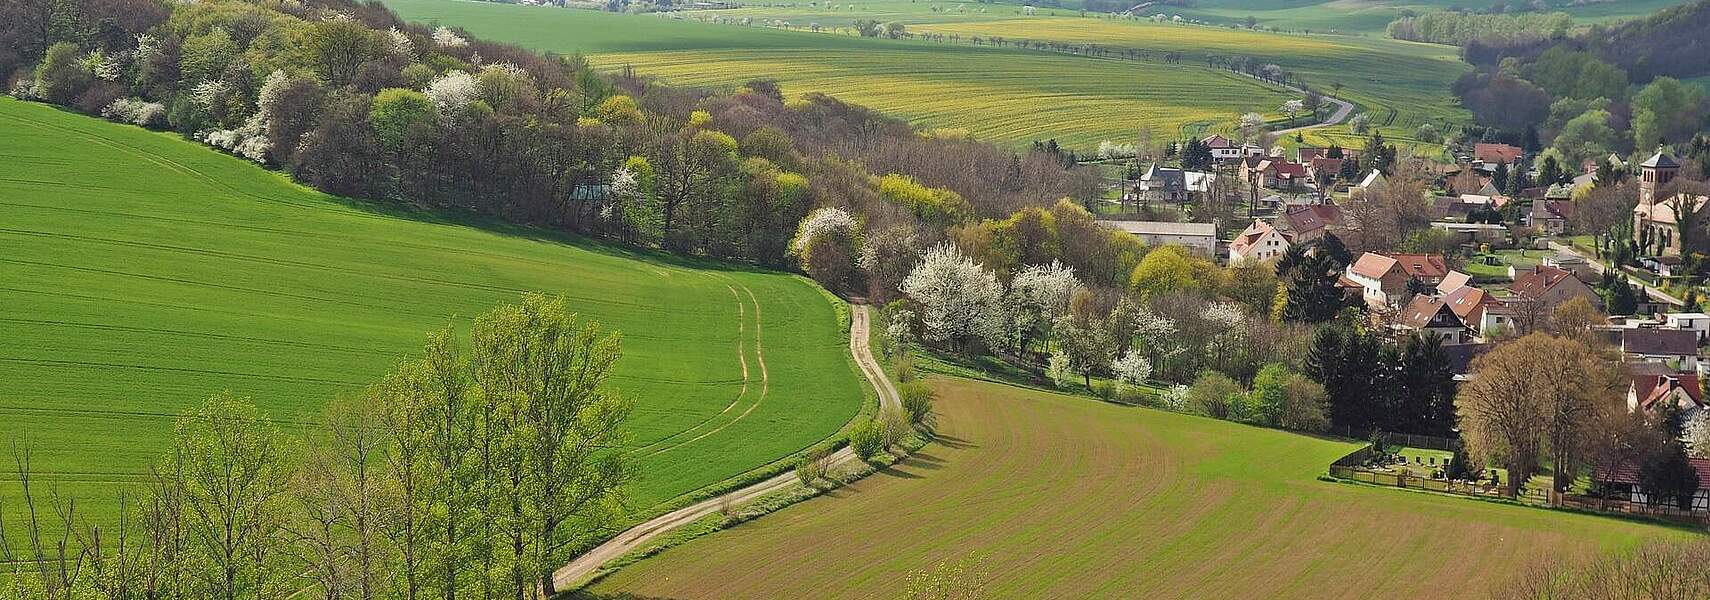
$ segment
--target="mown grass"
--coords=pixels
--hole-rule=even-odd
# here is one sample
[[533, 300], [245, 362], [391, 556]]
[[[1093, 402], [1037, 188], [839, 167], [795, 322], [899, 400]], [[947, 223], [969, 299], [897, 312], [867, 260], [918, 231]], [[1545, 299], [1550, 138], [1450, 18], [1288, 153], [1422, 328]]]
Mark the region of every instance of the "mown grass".
[[662, 17], [444, 0], [389, 0], [387, 4], [409, 19], [460, 25], [481, 36], [544, 50], [586, 53], [597, 66], [615, 70], [627, 67], [681, 86], [733, 86], [754, 78], [776, 78], [789, 96], [818, 91], [871, 107], [926, 128], [964, 128], [979, 138], [1014, 146], [1050, 138], [1088, 151], [1104, 140], [1130, 140], [1142, 126], [1158, 137], [1173, 137], [1184, 125], [1229, 124], [1249, 110], [1273, 115], [1289, 94], [1240, 76], [1194, 64], [1170, 65], [948, 43], [870, 39], [843, 35], [672, 20]]
[[1431, 494], [1317, 480], [1329, 463], [1354, 448], [1354, 444], [957, 378], [936, 380], [939, 441], [866, 480], [738, 527], [690, 542], [621, 570], [595, 585], [595, 595], [630, 593], [644, 597], [885, 597], [900, 594], [907, 573], [973, 557], [970, 572], [988, 573], [985, 591], [989, 597], [1374, 598], [1483, 597], [1530, 561], [1543, 557], [1626, 547], [1648, 537], [1686, 535], [1680, 530], [1613, 519]]
[[[34, 468], [40, 484], [95, 503], [96, 516], [112, 509], [116, 483], [136, 482], [168, 446], [176, 414], [223, 389], [251, 397], [286, 429], [297, 430], [335, 396], [355, 393], [421, 347], [428, 331], [449, 325], [465, 332], [470, 318], [528, 291], [562, 294], [575, 312], [623, 335], [624, 356], [611, 383], [638, 406], [629, 425], [641, 470], [630, 499], [638, 512], [784, 457], [829, 437], [857, 413], [864, 389], [847, 356], [846, 331], [835, 300], [799, 276], [628, 250], [571, 237], [460, 218], [362, 205], [300, 187], [282, 176], [178, 138], [7, 99], [0, 104], [0, 341], [0, 438], [35, 448]], [[17, 489], [8, 468], [0, 479], [0, 493], [10, 500]]]

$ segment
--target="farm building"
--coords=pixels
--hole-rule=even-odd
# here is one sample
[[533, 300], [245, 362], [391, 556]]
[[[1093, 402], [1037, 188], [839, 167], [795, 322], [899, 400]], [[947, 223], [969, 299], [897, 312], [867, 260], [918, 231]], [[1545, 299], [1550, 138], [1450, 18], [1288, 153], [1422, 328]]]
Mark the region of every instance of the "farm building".
[[1175, 245], [1181, 246], [1197, 254], [1208, 257], [1215, 257], [1218, 242], [1215, 225], [1208, 223], [1185, 223], [1175, 222], [1099, 220], [1099, 224], [1120, 230], [1140, 238], [1149, 246]]

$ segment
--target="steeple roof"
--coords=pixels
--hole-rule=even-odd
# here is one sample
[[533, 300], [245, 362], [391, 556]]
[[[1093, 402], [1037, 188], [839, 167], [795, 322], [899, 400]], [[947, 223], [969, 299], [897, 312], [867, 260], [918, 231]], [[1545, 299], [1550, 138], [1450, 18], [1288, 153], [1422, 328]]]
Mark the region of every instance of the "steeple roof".
[[1639, 165], [1645, 168], [1678, 168], [1679, 164], [1663, 150], [1659, 149], [1655, 154]]

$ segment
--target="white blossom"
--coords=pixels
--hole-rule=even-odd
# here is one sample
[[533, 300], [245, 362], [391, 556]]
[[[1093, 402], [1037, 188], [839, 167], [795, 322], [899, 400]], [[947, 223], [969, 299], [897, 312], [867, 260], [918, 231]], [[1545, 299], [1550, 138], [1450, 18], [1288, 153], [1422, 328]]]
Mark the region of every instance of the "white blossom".
[[466, 72], [459, 70], [452, 70], [432, 80], [423, 91], [436, 105], [443, 116], [454, 115], [481, 97], [481, 87], [478, 79]]
[[1703, 458], [1710, 457], [1710, 420], [1705, 411], [1701, 411], [1685, 424], [1683, 438], [1692, 456]]
[[199, 132], [195, 137], [207, 144], [221, 148], [259, 163], [264, 162], [272, 144], [265, 134], [266, 122], [262, 114], [258, 113], [249, 118], [243, 125], [236, 129], [222, 129]]
[[913, 311], [902, 309], [895, 312], [890, 318], [885, 331], [887, 354], [893, 355], [905, 352], [913, 337], [912, 323], [915, 317]]
[[403, 57], [414, 57], [414, 46], [413, 42], [405, 32], [393, 27], [388, 30], [389, 40], [389, 45], [392, 52]]
[[1132, 157], [1136, 154], [1136, 146], [1131, 144], [1118, 143], [1106, 140], [1101, 142], [1098, 148], [1098, 157], [1101, 159], [1123, 158]]
[[1176, 384], [1166, 389], [1160, 396], [1160, 400], [1164, 407], [1173, 411], [1182, 411], [1186, 410], [1188, 404], [1189, 386], [1182, 384]]
[[1071, 360], [1063, 351], [1057, 350], [1052, 353], [1048, 360], [1047, 367], [1047, 375], [1057, 387], [1067, 387], [1074, 379], [1075, 375], [1072, 370]]
[[106, 81], [117, 81], [123, 73], [123, 56], [117, 54], [109, 56], [98, 50], [88, 52], [84, 59], [84, 63], [96, 78]]
[[102, 116], [111, 120], [133, 124], [146, 127], [157, 127], [163, 125], [166, 119], [166, 109], [163, 104], [148, 102], [139, 98], [120, 98], [115, 100], [102, 110]]
[[147, 64], [159, 55], [160, 49], [160, 40], [150, 34], [144, 33], [136, 36], [136, 48], [133, 54], [133, 59], [136, 64], [141, 65]]
[[1266, 127], [1266, 122], [1263, 116], [1255, 112], [1249, 112], [1244, 114], [1240, 118], [1240, 123], [1239, 127], [1243, 136], [1251, 138]]
[[210, 108], [219, 101], [229, 92], [231, 85], [221, 80], [208, 80], [200, 83], [192, 90], [191, 97], [194, 102], [204, 108]]
[[267, 115], [263, 118], [270, 118], [276, 113], [280, 96], [291, 80], [290, 76], [282, 70], [276, 68], [264, 81], [258, 92], [257, 99], [258, 114]]
[[433, 32], [432, 37], [435, 43], [440, 47], [453, 48], [464, 47], [468, 45], [468, 41], [449, 28], [444, 26], [440, 26]]
[[1200, 317], [1211, 324], [1225, 328], [1238, 328], [1245, 325], [1246, 315], [1240, 306], [1231, 302], [1214, 301], [1206, 304], [1201, 310]]
[[990, 341], [1000, 338], [1003, 331], [1002, 286], [995, 275], [961, 253], [954, 244], [945, 242], [928, 251], [898, 288], [923, 306], [922, 337], [934, 341], [966, 340], [972, 338]]
[[1111, 367], [1112, 372], [1116, 375], [1119, 383], [1124, 386], [1141, 384], [1151, 376], [1152, 370], [1152, 365], [1149, 359], [1132, 349], [1112, 362]]
[[807, 248], [820, 236], [831, 233], [841, 233], [852, 236], [859, 226], [855, 219], [848, 213], [840, 208], [832, 207], [824, 207], [815, 210], [802, 220], [798, 227], [797, 233], [791, 244], [791, 253], [799, 256], [806, 252]]
[[1138, 307], [1135, 313], [1133, 334], [1136, 346], [1144, 349], [1156, 360], [1164, 362], [1185, 350], [1179, 341], [1177, 324], [1170, 318], [1160, 315], [1144, 307]]

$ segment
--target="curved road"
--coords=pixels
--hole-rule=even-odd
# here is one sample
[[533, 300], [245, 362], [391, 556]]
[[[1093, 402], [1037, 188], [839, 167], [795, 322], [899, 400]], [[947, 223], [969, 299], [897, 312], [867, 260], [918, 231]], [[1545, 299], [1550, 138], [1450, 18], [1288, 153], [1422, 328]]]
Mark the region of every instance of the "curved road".
[[[1319, 123], [1277, 130], [1271, 132], [1279, 135], [1283, 135], [1338, 124], [1348, 117], [1353, 108], [1352, 104], [1343, 100], [1329, 96], [1321, 96], [1324, 101], [1334, 104], [1338, 107], [1329, 118]], [[1301, 88], [1289, 85], [1267, 82], [1305, 95], [1306, 91]]]
[[[576, 558], [553, 574], [556, 590], [566, 591], [583, 582], [605, 564], [636, 549], [660, 535], [716, 512], [727, 502], [731, 505], [739, 505], [787, 488], [798, 481], [793, 471], [786, 472], [752, 485], [672, 511], [631, 528]], [[881, 410], [900, 408], [900, 400], [897, 391], [885, 375], [872, 355], [868, 340], [870, 307], [864, 305], [851, 304], [850, 350], [862, 373], [879, 394]], [[846, 446], [829, 457], [834, 468], [853, 464], [861, 460]]]

